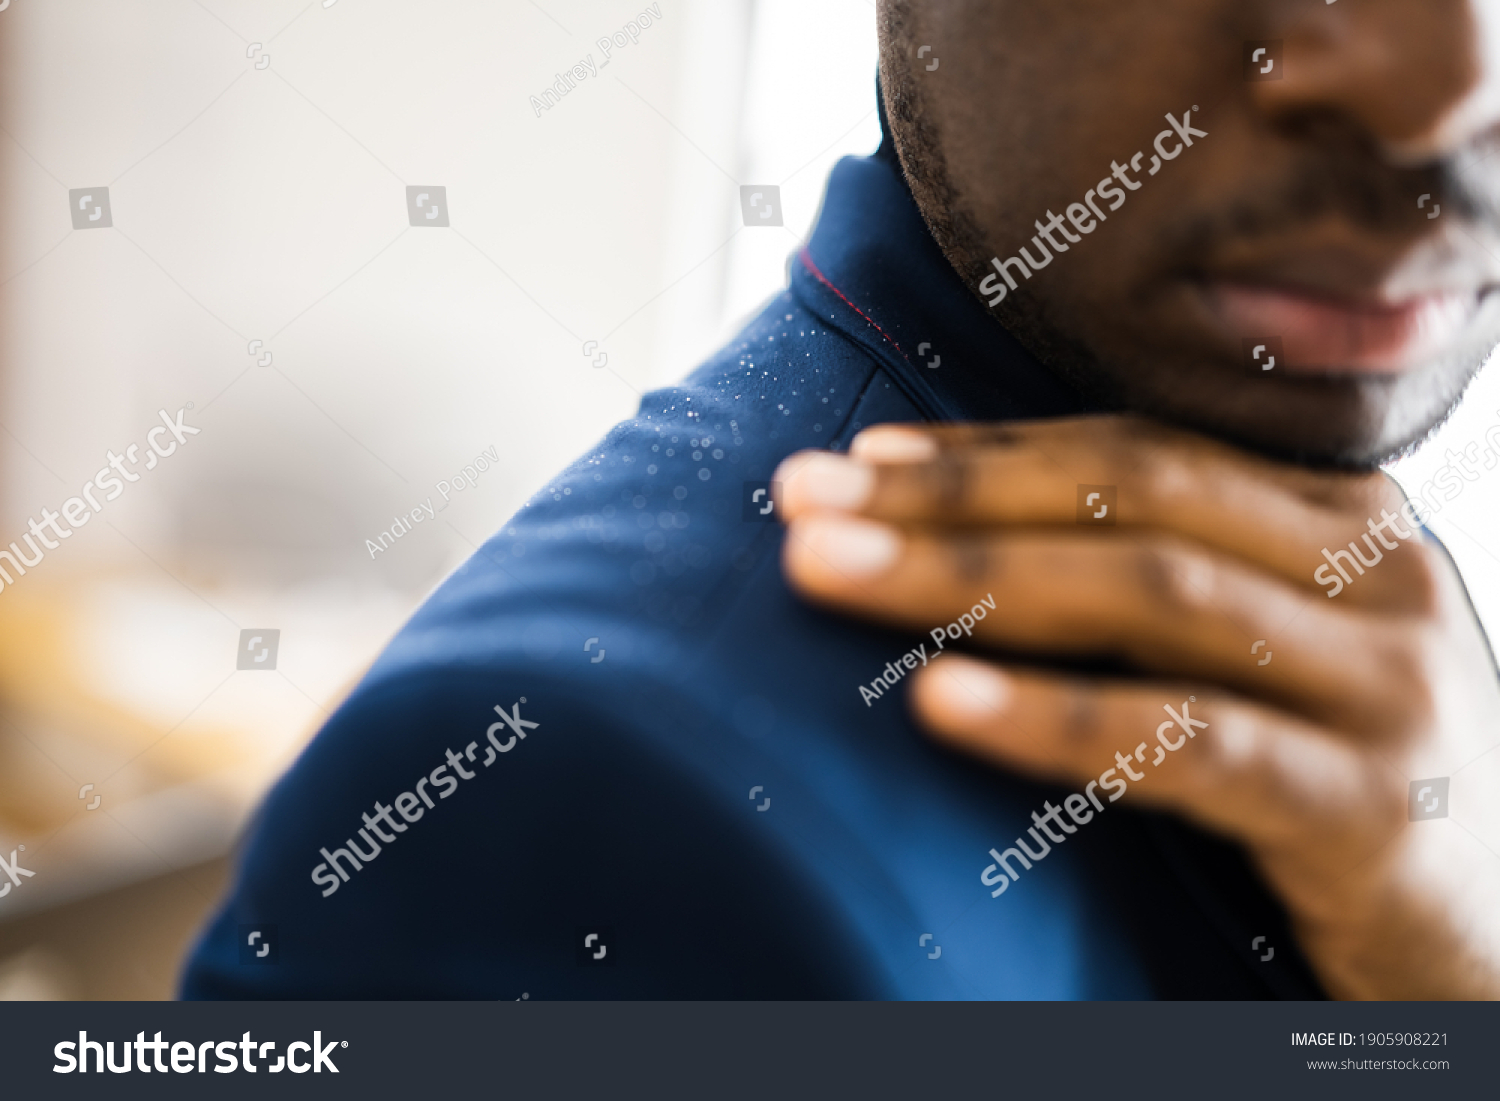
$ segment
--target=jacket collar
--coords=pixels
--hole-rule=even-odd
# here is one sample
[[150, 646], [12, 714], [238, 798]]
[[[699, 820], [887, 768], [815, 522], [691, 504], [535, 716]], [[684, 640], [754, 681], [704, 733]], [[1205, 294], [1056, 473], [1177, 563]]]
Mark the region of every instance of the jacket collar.
[[873, 157], [842, 159], [831, 175], [818, 221], [807, 245], [791, 260], [791, 288], [805, 306], [873, 354], [921, 412], [931, 420], [996, 420], [1069, 415], [1091, 410], [1089, 403], [1038, 362], [988, 312], [951, 267], [928, 230], [887, 140]]

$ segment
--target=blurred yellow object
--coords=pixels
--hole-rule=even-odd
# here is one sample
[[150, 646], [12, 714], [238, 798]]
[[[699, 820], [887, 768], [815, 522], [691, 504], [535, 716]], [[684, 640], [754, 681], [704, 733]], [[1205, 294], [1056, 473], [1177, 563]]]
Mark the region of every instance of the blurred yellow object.
[[[414, 597], [385, 590], [355, 591], [331, 582], [267, 590], [190, 588], [161, 571], [74, 576], [51, 570], [26, 575], [0, 591], [0, 854], [30, 871], [0, 897], [0, 995], [91, 996], [92, 983], [65, 979], [83, 972], [77, 954], [125, 937], [111, 901], [129, 890], [155, 897], [183, 942], [214, 901], [226, 856], [245, 818], [404, 618]], [[246, 628], [281, 630], [281, 646], [273, 664], [243, 672], [235, 667], [242, 622]], [[135, 987], [117, 973], [108, 996], [168, 996], [173, 979], [159, 965]], [[180, 879], [186, 869], [216, 868], [211, 889], [183, 891]], [[67, 944], [26, 955], [50, 937], [56, 916], [74, 930]], [[140, 935], [154, 935], [143, 917]]]
[[157, 668], [169, 684], [184, 655], [200, 646], [196, 623], [155, 602], [155, 622], [145, 622], [146, 608], [133, 616], [130, 602], [120, 600], [121, 581], [102, 580], [62, 586], [27, 576], [0, 594], [0, 829], [0, 837], [49, 835], [86, 810], [78, 789], [88, 783], [112, 805], [184, 783], [217, 776], [225, 797], [237, 803], [259, 791], [276, 765], [241, 726], [210, 721], [187, 735], [162, 724], [164, 699], [148, 710], [133, 697], [155, 687], [124, 671], [119, 663], [91, 661], [93, 652], [114, 648], [118, 657], [133, 651], [143, 659], [132, 665]]

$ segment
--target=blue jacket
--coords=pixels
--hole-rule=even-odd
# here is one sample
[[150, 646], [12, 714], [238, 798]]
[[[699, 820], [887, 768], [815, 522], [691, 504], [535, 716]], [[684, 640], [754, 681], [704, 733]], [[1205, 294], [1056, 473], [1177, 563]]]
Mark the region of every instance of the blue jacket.
[[809, 608], [790, 593], [778, 562], [783, 530], [766, 511], [766, 484], [781, 458], [800, 448], [844, 448], [861, 426], [890, 421], [1030, 418], [1078, 413], [1087, 407], [998, 327], [941, 256], [887, 147], [836, 166], [811, 243], [791, 261], [789, 285], [735, 341], [679, 385], [646, 395], [639, 410], [537, 496], [432, 595], [269, 795], [252, 823], [228, 898], [189, 958], [182, 989], [187, 998], [764, 998], [1023, 999], [1319, 997], [1280, 911], [1236, 847], [1121, 800], [994, 898], [981, 876], [1048, 800], [1065, 794], [944, 751], [919, 734], [905, 710], [903, 685], [870, 702], [858, 691], [923, 640]]

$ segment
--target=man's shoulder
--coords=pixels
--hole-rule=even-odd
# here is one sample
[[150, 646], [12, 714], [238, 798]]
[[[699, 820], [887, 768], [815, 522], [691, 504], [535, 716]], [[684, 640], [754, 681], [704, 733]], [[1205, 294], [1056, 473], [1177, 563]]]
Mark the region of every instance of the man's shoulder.
[[782, 294], [732, 342], [681, 383], [645, 394], [636, 415], [621, 423], [541, 490], [434, 592], [371, 670], [372, 681], [419, 669], [565, 660], [618, 661], [632, 650], [667, 677], [676, 655], [669, 639], [712, 630], [781, 540], [769, 481], [781, 460], [797, 449], [839, 447], [867, 423], [915, 418], [916, 411], [863, 350]]
[[[838, 944], [853, 944], [800, 860], [746, 808], [747, 773], [763, 772], [753, 740], [724, 736], [716, 702], [734, 678], [735, 654], [765, 641], [728, 637], [718, 629], [758, 588], [785, 588], [775, 561], [782, 530], [766, 505], [771, 472], [790, 450], [826, 445], [864, 416], [876, 370], [865, 356], [788, 301], [776, 303], [733, 344], [678, 386], [647, 394], [638, 413], [552, 482], [434, 592], [269, 795], [251, 828], [232, 895], [195, 953], [184, 987], [191, 996], [496, 996], [512, 988], [558, 996], [862, 996], [875, 994]], [[234, 930], [248, 922], [274, 922], [284, 930], [280, 970], [237, 966]], [[591, 921], [611, 930], [620, 967], [580, 967], [571, 953], [575, 930]], [[380, 971], [357, 966], [363, 953], [389, 961]], [[887, 399], [879, 416], [900, 417], [904, 410]], [[418, 929], [421, 942], [391, 942]]]

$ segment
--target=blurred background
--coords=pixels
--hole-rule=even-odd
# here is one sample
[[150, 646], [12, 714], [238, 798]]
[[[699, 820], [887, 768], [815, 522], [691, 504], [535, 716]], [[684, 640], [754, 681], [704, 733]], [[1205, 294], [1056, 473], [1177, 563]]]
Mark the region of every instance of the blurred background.
[[[33, 872], [0, 899], [0, 999], [171, 997], [183, 952], [221, 890], [233, 841], [256, 802], [426, 594], [555, 473], [633, 410], [645, 390], [679, 379], [784, 284], [787, 258], [812, 226], [831, 164], [877, 145], [873, 0], [428, 0], [0, 0], [0, 549], [23, 536], [134, 443], [139, 478], [59, 546], [0, 590], [0, 855]], [[1500, 635], [1500, 475], [1486, 470], [1435, 521], [1457, 557], [1493, 635]], [[1395, 472], [1414, 485], [1500, 420], [1500, 380], [1490, 370], [1436, 442]], [[742, 183], [779, 186], [786, 226], [746, 228], [739, 203]], [[200, 430], [146, 471], [146, 437], [162, 411]], [[393, 540], [394, 518], [441, 497], [448, 483], [450, 507]], [[487, 452], [496, 457], [469, 487], [453, 489], [454, 476]], [[542, 95], [577, 64], [586, 75], [562, 97]]]

